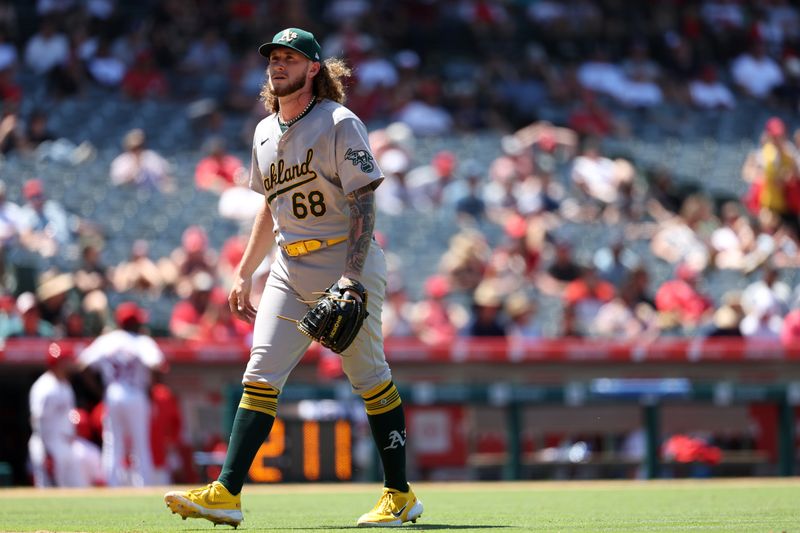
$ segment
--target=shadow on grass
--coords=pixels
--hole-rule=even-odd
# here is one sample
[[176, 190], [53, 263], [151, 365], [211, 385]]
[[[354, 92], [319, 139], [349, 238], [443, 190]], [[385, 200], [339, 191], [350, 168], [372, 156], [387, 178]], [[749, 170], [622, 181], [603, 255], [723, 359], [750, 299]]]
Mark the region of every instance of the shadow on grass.
[[459, 530], [482, 529], [499, 529], [512, 527], [513, 526], [497, 525], [462, 525], [440, 524], [419, 524], [421, 525], [404, 526], [404, 529], [417, 530]]
[[[406, 525], [402, 526], [402, 530], [407, 531], [430, 530], [458, 530], [489, 529], [495, 529], [510, 528], [515, 526], [497, 525], [462, 525], [440, 524], [420, 524], [416, 525]], [[374, 528], [354, 526], [347, 527], [319, 526], [321, 527], [283, 528], [280, 529], [298, 531], [321, 530], [336, 530], [349, 529], [369, 531], [373, 531], [379, 528]]]
[[[510, 528], [514, 528], [517, 526], [495, 525], [463, 525], [441, 524], [425, 524], [411, 525], [403, 525], [402, 530], [407, 531], [423, 531], [446, 530], [475, 530], [479, 529], [484, 530]], [[248, 530], [250, 531], [309, 531], [332, 530], [353, 530], [374, 531], [379, 528], [366, 528], [353, 525], [354, 526], [327, 526], [305, 527], [282, 527], [270, 529], [254, 528]], [[214, 531], [207, 528], [201, 528], [192, 528], [180, 529], [184, 532]], [[218, 530], [220, 533], [228, 531], [236, 531], [233, 527], [223, 528], [222, 527]]]

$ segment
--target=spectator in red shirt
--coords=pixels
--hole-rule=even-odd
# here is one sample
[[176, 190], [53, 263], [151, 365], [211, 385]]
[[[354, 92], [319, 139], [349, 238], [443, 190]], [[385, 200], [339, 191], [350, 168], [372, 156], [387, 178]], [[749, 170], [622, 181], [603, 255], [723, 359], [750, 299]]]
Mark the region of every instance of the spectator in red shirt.
[[228, 287], [232, 285], [236, 270], [244, 254], [248, 240], [246, 235], [239, 234], [229, 237], [223, 244], [220, 250], [216, 271], [216, 275], [220, 285], [224, 287]]
[[450, 283], [444, 276], [436, 275], [427, 279], [425, 283], [425, 290], [426, 298], [418, 304], [414, 314], [414, 328], [419, 338], [427, 344], [437, 346], [444, 346], [452, 342], [456, 338], [457, 329], [452, 320], [445, 299], [450, 292]]
[[187, 340], [198, 340], [201, 336], [201, 318], [208, 308], [214, 279], [207, 272], [199, 271], [192, 276], [192, 290], [188, 298], [178, 302], [173, 309], [169, 325], [170, 333], [175, 337]]
[[206, 142], [205, 150], [208, 155], [199, 162], [195, 171], [195, 182], [198, 188], [218, 193], [232, 186], [243, 182], [245, 178], [245, 171], [242, 161], [236, 157], [227, 153], [224, 139], [220, 137], [213, 137]]
[[508, 262], [518, 262], [524, 276], [531, 277], [536, 271], [541, 259], [541, 248], [544, 235], [536, 226], [523, 217], [516, 215], [511, 217], [506, 221], [505, 228], [506, 240], [495, 250], [494, 255], [505, 255]]
[[167, 96], [169, 92], [168, 82], [163, 73], [159, 71], [156, 65], [151, 52], [147, 51], [143, 51], [137, 56], [135, 61], [122, 80], [121, 86], [124, 93], [129, 97], [135, 100], [151, 99], [156, 98], [163, 98]]
[[191, 225], [186, 228], [182, 234], [181, 245], [172, 251], [169, 257], [160, 259], [158, 265], [162, 277], [166, 285], [173, 286], [177, 295], [182, 298], [186, 298], [192, 290], [192, 276], [198, 272], [205, 272], [213, 277], [218, 259], [216, 251], [210, 248], [207, 235], [204, 229], [197, 225]]
[[569, 127], [581, 135], [602, 138], [612, 133], [614, 129], [613, 117], [598, 103], [594, 94], [590, 91], [583, 91], [582, 100], [582, 104], [573, 110], [569, 118]]
[[240, 320], [235, 320], [230, 310], [227, 294], [220, 287], [214, 287], [211, 291], [208, 305], [200, 318], [198, 333], [198, 340], [216, 343], [245, 342], [246, 338], [252, 331], [252, 325]]
[[784, 317], [780, 337], [781, 342], [784, 346], [797, 345], [800, 341], [800, 307], [797, 306]]
[[568, 283], [565, 288], [562, 296], [565, 309], [565, 315], [574, 319], [573, 333], [585, 335], [590, 333], [593, 320], [602, 305], [612, 300], [615, 295], [614, 286], [600, 278], [592, 262], [588, 261], [582, 266], [580, 277]]
[[667, 320], [667, 324], [676, 322], [685, 329], [693, 329], [709, 316], [713, 309], [711, 300], [706, 296], [700, 293], [696, 286], [699, 273], [686, 263], [681, 263], [676, 270], [676, 278], [665, 282], [659, 288], [655, 297], [656, 309], [662, 314], [675, 320]]
[[22, 98], [22, 89], [14, 80], [14, 74], [13, 69], [9, 68], [0, 70], [0, 101], [16, 103], [20, 102]]
[[206, 231], [201, 226], [193, 225], [186, 228], [182, 234], [181, 247], [177, 250], [182, 253], [177, 254], [176, 262], [181, 276], [190, 276], [199, 271], [213, 273], [215, 265], [217, 261], [216, 253], [210, 248]]

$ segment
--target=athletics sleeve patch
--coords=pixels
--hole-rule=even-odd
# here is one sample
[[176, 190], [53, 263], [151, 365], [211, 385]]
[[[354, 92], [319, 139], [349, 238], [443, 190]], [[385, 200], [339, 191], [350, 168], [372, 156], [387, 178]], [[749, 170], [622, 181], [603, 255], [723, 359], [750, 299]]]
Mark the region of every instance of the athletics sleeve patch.
[[348, 148], [345, 154], [345, 159], [351, 161], [354, 166], [359, 166], [362, 171], [366, 173], [371, 173], [375, 168], [373, 155], [364, 149], [354, 150], [352, 148]]
[[335, 156], [336, 173], [340, 179], [343, 192], [347, 195], [360, 188], [370, 185], [374, 188], [383, 180], [383, 174], [371, 150], [369, 144], [367, 130], [361, 121], [356, 118], [346, 118], [335, 125]]

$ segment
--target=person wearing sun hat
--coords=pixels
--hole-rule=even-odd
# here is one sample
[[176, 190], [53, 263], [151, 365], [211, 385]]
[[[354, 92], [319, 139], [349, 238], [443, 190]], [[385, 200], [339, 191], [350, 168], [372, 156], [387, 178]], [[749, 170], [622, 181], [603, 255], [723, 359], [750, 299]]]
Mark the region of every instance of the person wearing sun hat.
[[494, 337], [503, 338], [506, 334], [501, 318], [501, 311], [504, 305], [505, 299], [496, 280], [492, 279], [485, 279], [477, 287], [473, 296], [472, 317], [461, 334], [471, 337]]
[[535, 301], [522, 291], [518, 291], [509, 295], [504, 304], [504, 310], [509, 322], [507, 326], [507, 336], [510, 338], [537, 338], [542, 336], [541, 326], [536, 317], [537, 309]]

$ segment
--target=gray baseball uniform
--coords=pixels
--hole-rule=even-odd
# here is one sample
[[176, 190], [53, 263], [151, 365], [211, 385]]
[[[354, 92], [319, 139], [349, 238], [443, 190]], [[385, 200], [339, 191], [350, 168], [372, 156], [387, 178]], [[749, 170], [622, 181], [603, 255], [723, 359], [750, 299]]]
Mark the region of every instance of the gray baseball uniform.
[[[313, 301], [319, 297], [314, 293], [326, 289], [341, 276], [345, 265], [350, 218], [346, 195], [371, 183], [378, 184], [384, 177], [371, 152], [365, 126], [348, 108], [328, 100], [320, 100], [306, 115], [283, 132], [275, 114], [263, 119], [255, 129], [250, 187], [264, 196], [270, 207], [276, 241], [281, 248], [273, 264], [257, 312], [250, 360], [242, 382], [265, 382], [280, 390], [310, 344], [309, 338], [301, 334], [291, 322], [279, 319], [278, 315], [299, 318], [308, 310], [308, 305], [298, 300]], [[392, 378], [384, 356], [380, 318], [386, 283], [386, 264], [382, 250], [373, 239], [359, 282], [368, 290], [368, 317], [354, 342], [343, 354], [343, 368], [356, 393], [363, 393]]]
[[266, 103], [274, 111], [285, 97], [293, 114], [301, 101], [307, 107], [283, 124], [276, 112], [257, 124], [253, 143], [250, 187], [265, 197], [266, 204], [252, 232], [240, 271], [250, 276], [256, 260], [261, 259], [269, 239], [264, 216], [269, 209], [273, 220], [273, 233], [279, 249], [256, 311], [247, 299], [251, 288], [246, 278], [237, 276], [230, 294], [230, 306], [239, 317], [256, 320], [250, 357], [243, 379], [243, 392], [234, 420], [225, 461], [218, 480], [204, 488], [169, 492], [163, 497], [169, 509], [183, 517], [199, 517], [237, 527], [243, 519], [240, 495], [250, 466], [270, 432], [277, 413], [278, 397], [289, 375], [311, 342], [290, 320], [302, 318], [321, 293], [345, 275], [356, 277], [366, 290], [367, 316], [350, 346], [342, 352], [342, 364], [355, 392], [361, 396], [384, 472], [384, 488], [377, 504], [356, 521], [359, 526], [397, 526], [418, 520], [424, 508], [407, 483], [405, 454], [406, 426], [402, 402], [384, 355], [380, 321], [386, 283], [386, 262], [382, 251], [371, 236], [374, 220], [374, 190], [384, 178], [369, 148], [365, 126], [352, 112], [335, 101], [343, 99], [342, 79], [350, 73], [342, 61], [335, 59], [321, 61], [321, 47], [312, 34], [299, 28], [287, 28], [259, 47], [259, 53], [269, 59]]

